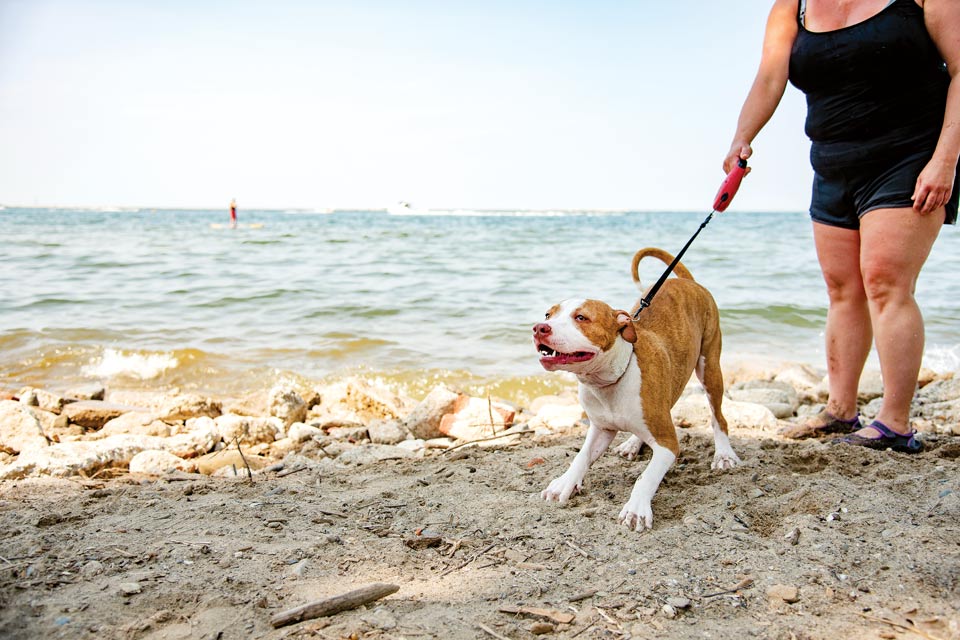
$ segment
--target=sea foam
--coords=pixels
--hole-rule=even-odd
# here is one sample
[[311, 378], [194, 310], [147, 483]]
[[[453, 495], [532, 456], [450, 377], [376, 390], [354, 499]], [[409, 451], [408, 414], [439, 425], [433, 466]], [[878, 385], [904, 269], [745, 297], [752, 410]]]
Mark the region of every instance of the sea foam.
[[83, 368], [83, 373], [88, 376], [98, 378], [121, 377], [131, 377], [143, 380], [153, 379], [170, 369], [176, 368], [179, 364], [178, 359], [172, 355], [160, 353], [145, 354], [133, 352], [125, 352], [107, 347], [101, 357], [91, 359], [90, 364]]

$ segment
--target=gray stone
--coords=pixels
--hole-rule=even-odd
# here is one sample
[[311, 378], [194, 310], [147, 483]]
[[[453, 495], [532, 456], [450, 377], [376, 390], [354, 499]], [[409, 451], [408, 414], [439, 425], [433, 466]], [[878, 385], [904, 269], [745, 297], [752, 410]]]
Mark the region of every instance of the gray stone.
[[41, 423], [31, 408], [11, 400], [1, 400], [0, 405], [0, 448], [16, 453], [20, 453], [40, 448], [46, 448], [49, 443], [43, 432]]
[[917, 401], [921, 404], [934, 404], [960, 400], [960, 377], [947, 379], [937, 380], [923, 387], [917, 394]]
[[65, 405], [61, 413], [67, 416], [70, 423], [79, 425], [88, 430], [98, 430], [111, 420], [131, 411], [144, 411], [144, 409], [132, 406], [116, 404], [95, 400], [73, 402]]
[[164, 403], [157, 413], [160, 419], [169, 421], [190, 419], [200, 417], [206, 417], [215, 418], [221, 415], [221, 402], [198, 394], [185, 394], [173, 397]]
[[379, 444], [396, 444], [405, 440], [410, 435], [400, 420], [375, 420], [367, 425], [367, 431], [371, 442]]
[[103, 385], [98, 383], [91, 383], [69, 388], [65, 393], [66, 397], [76, 400], [104, 400], [106, 391]]
[[307, 405], [299, 394], [292, 388], [283, 385], [279, 385], [270, 390], [267, 403], [269, 414], [283, 422], [285, 428], [297, 422], [302, 422], [306, 420], [307, 414]]
[[171, 426], [157, 418], [154, 414], [145, 412], [128, 412], [109, 421], [98, 431], [91, 435], [90, 439], [102, 438], [118, 434], [130, 434], [163, 437], [171, 436]]
[[[730, 429], [742, 428], [757, 429], [770, 431], [778, 429], [778, 420], [767, 407], [754, 403], [736, 401], [725, 397], [722, 401], [721, 409]], [[679, 401], [671, 410], [671, 414], [676, 425], [681, 427], [702, 426], [711, 426], [712, 418], [705, 393], [691, 393]]]
[[42, 389], [37, 389], [28, 387], [20, 390], [19, 394], [20, 402], [25, 405], [38, 407], [42, 410], [57, 414], [59, 414], [64, 406], [67, 402], [64, 397]]
[[413, 453], [401, 447], [388, 445], [366, 445], [352, 448], [345, 451], [338, 456], [337, 461], [344, 464], [353, 464], [360, 465], [387, 460], [396, 459], [409, 458], [413, 457]]
[[422, 439], [426, 440], [443, 436], [440, 430], [440, 424], [443, 416], [453, 411], [455, 404], [461, 395], [442, 385], [434, 388], [413, 410], [404, 420], [404, 425], [416, 439]]
[[226, 414], [216, 418], [214, 422], [221, 437], [225, 443], [231, 443], [238, 440], [241, 445], [253, 445], [263, 443], [270, 443], [283, 436], [283, 424], [277, 417], [263, 418]]
[[190, 469], [190, 465], [184, 460], [166, 451], [150, 450], [140, 452], [133, 457], [129, 464], [129, 472], [153, 475], [163, 475], [172, 470], [179, 470], [186, 471]]

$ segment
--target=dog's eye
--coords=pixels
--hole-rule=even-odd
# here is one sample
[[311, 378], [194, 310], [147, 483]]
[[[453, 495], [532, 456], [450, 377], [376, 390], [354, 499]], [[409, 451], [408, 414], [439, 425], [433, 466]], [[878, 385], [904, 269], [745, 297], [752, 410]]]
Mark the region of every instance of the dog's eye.
[[588, 318], [582, 314], [579, 314], [575, 316], [575, 320], [579, 322], [584, 322], [588, 321]]

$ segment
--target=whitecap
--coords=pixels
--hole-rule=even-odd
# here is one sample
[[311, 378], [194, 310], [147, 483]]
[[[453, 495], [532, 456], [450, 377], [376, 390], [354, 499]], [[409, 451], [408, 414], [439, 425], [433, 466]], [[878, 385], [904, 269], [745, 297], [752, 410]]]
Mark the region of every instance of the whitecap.
[[179, 364], [178, 359], [170, 354], [158, 353], [144, 354], [132, 352], [126, 353], [120, 350], [109, 348], [104, 350], [103, 355], [98, 358], [92, 358], [89, 365], [83, 367], [83, 373], [88, 376], [98, 378], [121, 377], [131, 377], [143, 380], [154, 379], [170, 369], [176, 368]]

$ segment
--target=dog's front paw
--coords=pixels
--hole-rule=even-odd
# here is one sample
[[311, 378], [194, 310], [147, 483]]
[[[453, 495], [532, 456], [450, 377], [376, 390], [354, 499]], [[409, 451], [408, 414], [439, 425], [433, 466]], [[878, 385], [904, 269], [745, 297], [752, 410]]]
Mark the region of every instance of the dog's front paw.
[[620, 456], [628, 460], [634, 460], [642, 447], [643, 443], [637, 435], [631, 435], [631, 437], [615, 448], [616, 453]]
[[711, 465], [711, 469], [722, 470], [733, 469], [742, 462], [731, 448], [725, 451], [718, 450], [715, 454], [713, 462]]
[[554, 501], [563, 504], [573, 495], [579, 492], [581, 488], [581, 483], [569, 477], [566, 473], [550, 482], [547, 488], [541, 492], [541, 498], [547, 501]]
[[652, 507], [649, 501], [635, 503], [632, 501], [626, 504], [621, 511], [618, 518], [618, 522], [635, 531], [641, 531], [652, 528], [653, 520]]

